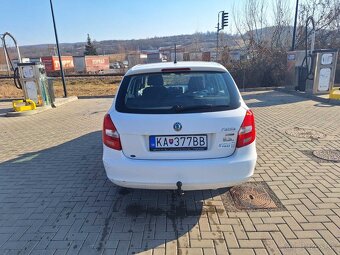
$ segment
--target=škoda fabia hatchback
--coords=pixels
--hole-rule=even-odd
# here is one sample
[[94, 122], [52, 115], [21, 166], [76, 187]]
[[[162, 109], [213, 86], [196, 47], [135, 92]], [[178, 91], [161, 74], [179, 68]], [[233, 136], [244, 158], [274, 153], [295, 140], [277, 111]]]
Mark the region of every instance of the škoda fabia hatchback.
[[172, 63], [168, 62], [135, 66], [128, 71], [122, 80], [116, 97], [110, 109], [104, 118], [103, 129], [103, 161], [108, 178], [114, 183], [120, 186], [132, 188], [155, 189], [176, 189], [191, 190], [214, 189], [231, 186], [247, 181], [253, 174], [257, 157], [255, 142], [255, 126], [253, 113], [245, 104], [234, 81], [228, 71], [220, 64], [208, 62], [184, 62]]

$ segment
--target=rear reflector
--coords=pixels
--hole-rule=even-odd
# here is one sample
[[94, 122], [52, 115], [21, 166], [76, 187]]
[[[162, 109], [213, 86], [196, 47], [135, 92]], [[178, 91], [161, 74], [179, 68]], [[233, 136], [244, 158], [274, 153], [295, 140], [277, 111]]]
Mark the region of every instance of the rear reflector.
[[245, 117], [239, 131], [238, 135], [237, 144], [237, 148], [243, 147], [250, 144], [254, 141], [256, 136], [255, 125], [254, 115], [252, 111], [247, 109]]
[[191, 69], [189, 68], [168, 68], [164, 69], [161, 69], [161, 72], [180, 72], [187, 71], [191, 71]]
[[103, 125], [102, 137], [103, 141], [104, 144], [109, 147], [116, 150], [122, 150], [119, 134], [116, 129], [111, 119], [109, 114], [106, 114], [104, 118]]

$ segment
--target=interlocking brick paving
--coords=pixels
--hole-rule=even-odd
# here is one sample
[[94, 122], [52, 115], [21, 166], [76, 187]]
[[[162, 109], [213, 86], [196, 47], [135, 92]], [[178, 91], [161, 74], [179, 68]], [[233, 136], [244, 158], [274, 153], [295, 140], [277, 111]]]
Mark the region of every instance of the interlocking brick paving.
[[[340, 106], [325, 105], [308, 99], [273, 91], [244, 92], [244, 98], [256, 114], [258, 161], [252, 182], [266, 182], [287, 210], [277, 211], [266, 210], [256, 211], [246, 210], [226, 211], [221, 198], [226, 190], [186, 192], [182, 198], [170, 191], [131, 190], [119, 188], [107, 180], [101, 160], [102, 147], [100, 131], [104, 114], [111, 104], [112, 99], [83, 99], [37, 115], [15, 118], [3, 117], [4, 108], [10, 108], [10, 103], [0, 103], [0, 203], [0, 254], [191, 254], [340, 254], [340, 163], [314, 160], [304, 152], [322, 150], [340, 150]], [[289, 135], [285, 130], [301, 128], [319, 131], [327, 136], [299, 138]]]

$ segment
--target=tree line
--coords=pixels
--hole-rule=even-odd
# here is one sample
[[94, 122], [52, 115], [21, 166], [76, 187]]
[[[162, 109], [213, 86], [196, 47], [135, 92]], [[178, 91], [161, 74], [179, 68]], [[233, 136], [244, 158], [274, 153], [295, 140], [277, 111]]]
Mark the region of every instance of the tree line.
[[[284, 85], [287, 59], [287, 51], [291, 50], [292, 34], [292, 28], [294, 12], [286, 0], [272, 0], [272, 6], [268, 6], [268, 1], [262, 0], [246, 0], [244, 6], [240, 9], [233, 11], [233, 16], [236, 32], [238, 35], [236, 43], [239, 50], [244, 52], [245, 56], [242, 60], [231, 62], [229, 53], [232, 49], [228, 46], [224, 47], [221, 61], [231, 72], [240, 86], [250, 87], [257, 86], [279, 86]], [[308, 0], [299, 4], [298, 21], [296, 39], [296, 49], [301, 50], [305, 48], [305, 24], [308, 17], [311, 16], [315, 19], [316, 32], [315, 49], [328, 48], [340, 49], [340, 2], [337, 0]], [[271, 27], [268, 21], [269, 13], [271, 13], [274, 20]]]

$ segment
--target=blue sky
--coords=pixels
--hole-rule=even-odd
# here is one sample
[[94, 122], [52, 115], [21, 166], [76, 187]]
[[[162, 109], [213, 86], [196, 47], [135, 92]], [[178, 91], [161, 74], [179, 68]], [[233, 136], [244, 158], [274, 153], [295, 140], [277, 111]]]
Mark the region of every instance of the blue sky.
[[[244, 0], [122, 0], [53, 0], [55, 15], [60, 42], [76, 42], [85, 41], [88, 32], [94, 40], [128, 39], [151, 38], [149, 37], [183, 34], [191, 34], [197, 32], [215, 31], [218, 11], [223, 10], [231, 11], [234, 5], [241, 5]], [[48, 43], [55, 43], [49, 0], [9, 0], [1, 2], [0, 27], [0, 33], [9, 32], [13, 34], [20, 45], [24, 45]]]

